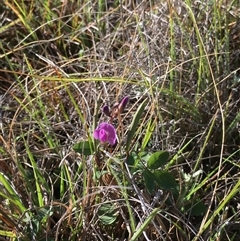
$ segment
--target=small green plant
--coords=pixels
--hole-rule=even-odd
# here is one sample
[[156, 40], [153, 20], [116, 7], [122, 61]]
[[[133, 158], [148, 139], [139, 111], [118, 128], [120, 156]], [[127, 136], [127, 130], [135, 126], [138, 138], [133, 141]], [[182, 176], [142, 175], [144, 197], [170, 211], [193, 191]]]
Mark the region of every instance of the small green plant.
[[[174, 206], [180, 210], [183, 214], [187, 213], [193, 216], [203, 215], [206, 211], [206, 207], [198, 197], [193, 190], [198, 186], [198, 177], [202, 172], [198, 171], [192, 175], [182, 172], [182, 178], [177, 180], [177, 177], [171, 172], [170, 167], [178, 158], [175, 156], [171, 158], [169, 152], [164, 150], [160, 150], [152, 152], [142, 148], [138, 149], [134, 141], [142, 116], [146, 106], [146, 100], [141, 103], [135, 113], [125, 138], [125, 142], [117, 136], [117, 132], [122, 124], [122, 119], [121, 115], [125, 108], [129, 99], [130, 98], [126, 97], [111, 110], [109, 106], [105, 105], [101, 111], [109, 118], [109, 123], [105, 122], [100, 123], [93, 133], [93, 139], [82, 141], [74, 145], [73, 149], [77, 152], [87, 156], [93, 155], [97, 169], [94, 171], [99, 174], [95, 176], [101, 179], [108, 174], [108, 181], [103, 183], [107, 187], [111, 187], [111, 185], [117, 185], [122, 192], [122, 195], [126, 203], [129, 216], [132, 224], [130, 233], [133, 233], [133, 237], [141, 235], [147, 226], [142, 227], [141, 232], [136, 230], [136, 221], [133, 215], [128, 196], [135, 192], [138, 196], [140, 200], [146, 197], [139, 194], [139, 186], [147, 191], [147, 196], [155, 196], [160, 191], [167, 193], [165, 206], [166, 210]], [[105, 226], [111, 226], [117, 222], [121, 216], [118, 206], [108, 203], [97, 203], [100, 205], [98, 213], [100, 222]], [[145, 210], [149, 216], [147, 223], [154, 222], [154, 219], [159, 210], [156, 209], [153, 216]], [[149, 140], [152, 136], [147, 132], [152, 128], [146, 127], [144, 141]], [[114, 127], [113, 122], [119, 125]], [[121, 168], [115, 171], [117, 166]], [[118, 194], [117, 197], [119, 198], [122, 196]], [[95, 143], [96, 139], [100, 143]], [[98, 180], [100, 184], [104, 182]], [[114, 121], [115, 119], [119, 122]]]
[[[121, 115], [126, 107], [129, 97], [124, 97], [121, 102], [111, 110], [108, 106], [104, 106], [102, 112], [109, 117], [109, 123], [105, 122], [100, 123], [93, 133], [93, 138], [101, 142], [100, 144], [94, 145], [95, 140], [86, 141], [82, 141], [74, 145], [73, 148], [76, 152], [80, 153], [86, 156], [93, 155], [95, 156], [95, 163], [98, 168], [97, 172], [101, 171], [99, 178], [103, 177], [107, 172], [111, 178], [104, 185], [113, 185], [113, 183], [117, 184], [121, 190], [125, 189], [123, 196], [124, 197], [128, 207], [128, 211], [130, 211], [128, 196], [132, 191], [132, 187], [137, 192], [138, 186], [143, 184], [150, 195], [155, 195], [158, 189], [173, 192], [175, 196], [178, 196], [179, 186], [176, 181], [174, 175], [165, 167], [169, 160], [169, 153], [166, 151], [160, 150], [153, 153], [141, 150], [138, 151], [134, 150], [134, 142], [135, 134], [140, 122], [142, 114], [146, 105], [146, 99], [139, 107], [134, 116], [126, 137], [126, 144], [117, 135], [117, 130], [121, 125]], [[104, 204], [100, 204], [98, 215], [103, 225], [111, 225], [117, 221], [121, 213], [116, 208], [108, 203]], [[135, 225], [136, 220], [133, 218], [132, 214], [128, 213], [132, 218], [132, 232], [134, 233], [136, 228]], [[123, 172], [120, 173], [113, 171], [114, 165], [115, 167], [119, 164]], [[115, 128], [112, 123], [117, 118], [119, 127]], [[134, 183], [133, 178], [137, 176], [139, 177]], [[115, 147], [118, 151], [113, 151]], [[155, 215], [152, 215], [153, 220]], [[139, 230], [137, 235], [140, 235]]]

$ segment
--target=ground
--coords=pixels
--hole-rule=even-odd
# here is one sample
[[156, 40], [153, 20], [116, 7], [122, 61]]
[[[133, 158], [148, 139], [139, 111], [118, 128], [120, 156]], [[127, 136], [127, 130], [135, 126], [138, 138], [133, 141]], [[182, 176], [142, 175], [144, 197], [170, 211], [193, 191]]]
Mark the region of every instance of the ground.
[[[0, 88], [1, 99], [0, 116], [1, 137], [0, 156], [0, 240], [196, 240], [239, 240], [239, 203], [240, 119], [239, 26], [239, 2], [217, 1], [152, 1], [145, 0], [139, 1], [79, 1], [41, 1], [33, 0], [25, 1], [5, 0], [0, 7]], [[112, 146], [93, 138], [94, 129], [102, 122], [110, 122], [116, 128], [118, 143]], [[130, 97], [126, 107], [119, 112], [119, 104], [124, 96]], [[106, 104], [115, 114], [106, 115], [102, 109]]]

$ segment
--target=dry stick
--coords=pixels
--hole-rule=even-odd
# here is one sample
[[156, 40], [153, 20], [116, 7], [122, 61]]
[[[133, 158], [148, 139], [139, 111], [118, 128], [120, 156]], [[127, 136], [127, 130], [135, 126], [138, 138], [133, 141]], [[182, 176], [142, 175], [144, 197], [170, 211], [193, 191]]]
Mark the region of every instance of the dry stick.
[[119, 125], [121, 132], [120, 130], [121, 136], [121, 143], [123, 140], [124, 132], [122, 120], [120, 111], [118, 111], [118, 121]]
[[65, 212], [58, 221], [54, 228], [56, 227], [55, 241], [58, 241], [58, 236], [60, 232], [58, 231], [60, 231], [60, 227], [62, 223], [62, 222], [71, 212], [72, 208], [72, 204], [69, 205], [71, 206], [68, 206], [62, 203], [56, 202], [55, 201], [51, 204], [54, 204], [62, 206], [66, 208], [66, 211]]

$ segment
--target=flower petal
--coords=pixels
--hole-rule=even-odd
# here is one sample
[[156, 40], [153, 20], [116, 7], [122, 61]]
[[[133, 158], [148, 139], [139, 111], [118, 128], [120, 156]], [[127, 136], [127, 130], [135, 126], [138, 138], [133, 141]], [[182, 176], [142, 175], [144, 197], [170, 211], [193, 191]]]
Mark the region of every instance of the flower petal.
[[95, 131], [94, 130], [93, 136], [94, 138], [99, 140], [104, 143], [107, 142], [112, 145], [116, 144], [117, 138], [116, 131], [113, 125], [110, 124], [106, 122], [104, 122], [100, 124], [99, 125]]
[[100, 128], [99, 130], [98, 128], [94, 130], [93, 137], [98, 140], [99, 140], [99, 136]]
[[104, 129], [100, 129], [99, 136], [99, 140], [104, 143], [105, 142], [106, 142], [108, 138], [108, 134]]

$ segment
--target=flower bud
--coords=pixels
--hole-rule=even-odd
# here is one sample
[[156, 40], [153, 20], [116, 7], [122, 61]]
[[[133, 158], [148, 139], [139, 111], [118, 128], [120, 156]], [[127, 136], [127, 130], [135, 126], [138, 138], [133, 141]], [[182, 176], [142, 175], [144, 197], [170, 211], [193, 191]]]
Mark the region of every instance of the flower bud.
[[112, 111], [111, 116], [112, 117], [114, 118], [118, 116], [119, 111], [118, 106], [119, 108], [119, 102], [115, 102], [112, 107]]
[[119, 113], [122, 113], [124, 110], [129, 101], [129, 96], [125, 96], [121, 101], [118, 107], [119, 111]]
[[110, 117], [111, 113], [110, 112], [109, 106], [108, 105], [104, 105], [102, 109], [103, 113], [107, 116]]

